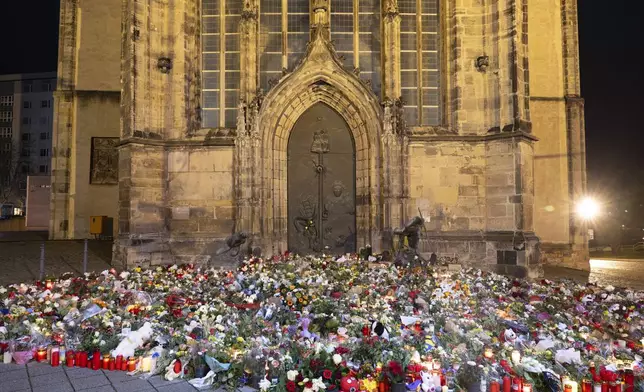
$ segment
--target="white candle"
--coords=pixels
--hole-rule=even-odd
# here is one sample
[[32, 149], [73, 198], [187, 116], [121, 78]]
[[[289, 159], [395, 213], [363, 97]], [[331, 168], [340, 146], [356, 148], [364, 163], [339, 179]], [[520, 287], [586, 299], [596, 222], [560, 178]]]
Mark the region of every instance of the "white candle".
[[436, 388], [440, 387], [441, 383], [440, 375], [439, 375], [436, 373], [434, 373], [432, 378], [433, 380], [434, 385]]
[[151, 369], [152, 362], [152, 358], [150, 357], [142, 357], [139, 366], [139, 370], [142, 372], [149, 372]]
[[571, 386], [571, 392], [578, 392], [578, 383], [575, 381], [569, 381], [568, 384], [569, 385]]
[[601, 384], [599, 383], [595, 383], [593, 387], [593, 392], [600, 392], [602, 391]]
[[521, 355], [519, 351], [517, 350], [513, 350], [511, 354], [511, 359], [514, 364], [517, 365], [520, 363]]
[[6, 351], [3, 356], [3, 363], [6, 364], [10, 364], [12, 361], [12, 356], [10, 352]]
[[441, 392], [448, 392], [449, 390], [447, 386], [442, 386]]

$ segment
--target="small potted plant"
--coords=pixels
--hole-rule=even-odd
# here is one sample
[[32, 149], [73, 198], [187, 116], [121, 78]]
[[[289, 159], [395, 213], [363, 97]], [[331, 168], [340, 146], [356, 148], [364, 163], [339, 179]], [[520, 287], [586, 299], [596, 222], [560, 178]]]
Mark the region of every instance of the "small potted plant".
[[391, 360], [393, 361], [388, 362], [384, 369], [384, 373], [389, 381], [391, 385], [391, 392], [406, 392], [405, 376], [404, 367], [400, 362]]

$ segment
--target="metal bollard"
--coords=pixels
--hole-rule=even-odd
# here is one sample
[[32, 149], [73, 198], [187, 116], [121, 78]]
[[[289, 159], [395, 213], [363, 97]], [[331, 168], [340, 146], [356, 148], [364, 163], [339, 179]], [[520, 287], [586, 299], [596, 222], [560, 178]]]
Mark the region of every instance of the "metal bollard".
[[83, 264], [83, 274], [87, 273], [87, 269], [88, 253], [88, 239], [85, 239], [84, 242]]
[[45, 266], [44, 268], [45, 262], [45, 246], [44, 242], [42, 242], [40, 248], [40, 271], [39, 280], [41, 280], [44, 278], [44, 274]]

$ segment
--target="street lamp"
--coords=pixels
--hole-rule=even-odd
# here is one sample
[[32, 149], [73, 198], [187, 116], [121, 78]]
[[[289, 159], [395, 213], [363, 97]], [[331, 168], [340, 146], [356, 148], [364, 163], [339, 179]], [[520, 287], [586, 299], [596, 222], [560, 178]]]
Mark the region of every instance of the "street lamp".
[[600, 211], [599, 205], [596, 201], [589, 197], [586, 197], [580, 201], [577, 205], [576, 211], [578, 216], [584, 220], [588, 221], [592, 220], [597, 217]]

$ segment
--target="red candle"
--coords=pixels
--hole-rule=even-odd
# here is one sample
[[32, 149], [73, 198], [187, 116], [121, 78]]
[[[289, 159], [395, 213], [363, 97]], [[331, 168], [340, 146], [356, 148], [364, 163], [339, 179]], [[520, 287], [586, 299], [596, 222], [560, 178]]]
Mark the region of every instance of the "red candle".
[[110, 361], [109, 365], [109, 369], [110, 371], [114, 371], [116, 369], [115, 362], [115, 361], [111, 360], [113, 361]]
[[136, 358], [134, 358], [130, 357], [128, 360], [128, 366], [127, 370], [130, 372], [132, 372], [136, 370], [136, 366], [137, 362]]
[[492, 381], [490, 384], [490, 392], [500, 392], [500, 386], [499, 382], [495, 381]]
[[111, 361], [110, 358], [110, 356], [106, 354], [106, 355], [103, 356], [102, 367], [102, 369], [109, 369], [109, 365]]
[[118, 355], [115, 360], [115, 365], [116, 369], [120, 370], [122, 369], [123, 357], [122, 355]]
[[624, 375], [625, 389], [624, 387], [625, 392], [633, 392], [634, 390], [634, 374], [632, 370], [627, 370]]
[[76, 353], [76, 366], [79, 367], [83, 367], [83, 368], [87, 366], [88, 358], [88, 353], [83, 351], [83, 352]]
[[36, 360], [37, 362], [41, 362], [46, 361], [47, 354], [47, 350], [43, 348], [41, 348], [37, 350]]
[[92, 368], [93, 370], [97, 370], [100, 369], [101, 365], [101, 358], [100, 351], [96, 350], [93, 355], [92, 358]]
[[615, 382], [617, 383], [612, 383], [610, 387], [610, 391], [613, 392], [622, 392], [622, 384], [619, 382]]
[[127, 371], [128, 367], [128, 361], [126, 360], [122, 360], [121, 366], [120, 369], [122, 371]]
[[75, 354], [73, 351], [69, 351], [66, 355], [66, 366], [68, 367], [72, 367], [74, 366], [74, 362]]
[[582, 388], [581, 392], [593, 392], [592, 390], [592, 388], [593, 390], [591, 381], [587, 380], [582, 380], [582, 385], [581, 383]]
[[59, 358], [60, 354], [58, 350], [54, 350], [56, 351], [52, 351], [51, 356], [51, 364], [54, 368], [55, 367], [59, 366]]
[[509, 376], [505, 376], [504, 378], [503, 376], [503, 392], [511, 392], [511, 379]]
[[181, 361], [178, 359], [176, 359], [173, 369], [174, 373], [179, 374], [181, 373], [182, 367]]
[[606, 383], [605, 381], [601, 383], [601, 392], [607, 392], [609, 391], [609, 387], [607, 381]]
[[519, 377], [513, 377], [512, 382], [512, 390], [522, 392], [522, 385], [523, 383], [521, 378]]

